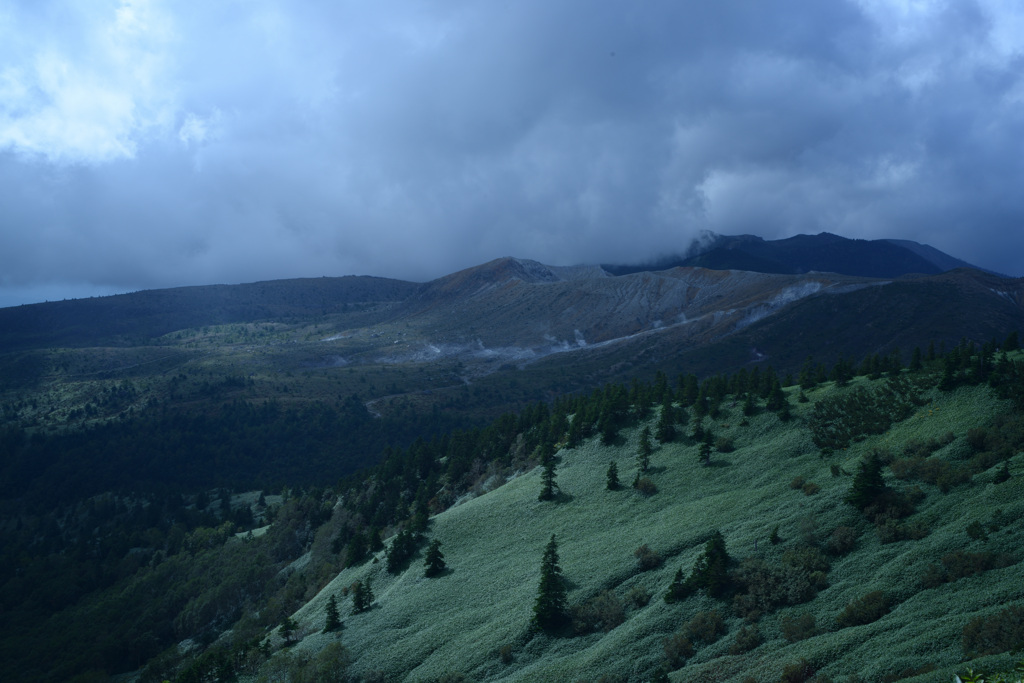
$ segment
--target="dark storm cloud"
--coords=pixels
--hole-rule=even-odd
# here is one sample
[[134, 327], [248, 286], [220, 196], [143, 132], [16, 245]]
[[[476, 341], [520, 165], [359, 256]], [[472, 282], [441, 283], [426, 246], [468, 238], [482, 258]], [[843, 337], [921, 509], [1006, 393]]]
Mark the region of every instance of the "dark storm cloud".
[[1024, 85], [1022, 12], [997, 2], [644, 2], [473, 2], [287, 3], [270, 0], [225, 3], [115, 2], [98, 3], [23, 2], [0, 15], [0, 303], [189, 284], [359, 272], [422, 280], [506, 254], [559, 263], [632, 260], [683, 248], [700, 229], [778, 237], [825, 230], [850, 237], [915, 239], [994, 270], [1023, 275]]

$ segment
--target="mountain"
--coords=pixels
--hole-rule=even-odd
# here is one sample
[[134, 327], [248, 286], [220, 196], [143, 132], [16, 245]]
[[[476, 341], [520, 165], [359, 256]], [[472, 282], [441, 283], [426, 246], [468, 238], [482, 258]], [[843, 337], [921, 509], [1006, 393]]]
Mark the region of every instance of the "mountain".
[[666, 258], [651, 264], [635, 265], [604, 265], [606, 271], [618, 275], [654, 268], [661, 270], [672, 267], [702, 267], [720, 270], [742, 270], [769, 273], [799, 274], [815, 271], [876, 278], [894, 278], [910, 274], [936, 274], [957, 268], [975, 267], [929, 246], [906, 240], [872, 240], [850, 239], [824, 232], [817, 235], [801, 235], [779, 240], [768, 240], [752, 235], [725, 236], [708, 233], [699, 238], [683, 256]]
[[[140, 680], [323, 679], [328, 669], [364, 680], [433, 680], [463, 674], [473, 680], [645, 680], [671, 665], [673, 679], [775, 680], [803, 661], [833, 677], [860, 672], [875, 681], [950, 671], [979, 652], [965, 629], [981, 617], [1017, 629], [998, 609], [1019, 602], [1019, 529], [1000, 520], [1019, 515], [1022, 381], [1019, 334], [1024, 328], [1024, 282], [970, 269], [880, 277], [824, 271], [779, 272], [682, 266], [616, 275], [601, 266], [559, 267], [504, 257], [421, 284], [375, 278], [328, 278], [165, 290], [0, 310], [0, 613], [0, 676], [6, 680], [69, 680], [137, 670]], [[550, 637], [529, 630], [530, 608], [541, 550], [556, 533], [578, 628]], [[717, 528], [734, 559], [730, 599], [695, 590], [671, 605], [663, 599], [676, 571], [694, 568]], [[889, 264], [938, 257], [891, 244], [850, 247], [842, 238], [816, 236], [786, 244], [785, 257], [841, 261], [853, 253], [882, 254]], [[894, 497], [869, 514], [845, 504], [863, 458], [880, 453]], [[655, 447], [650, 472], [635, 471], [645, 426], [656, 435], [665, 404], [677, 409], [674, 439]], [[422, 576], [420, 532], [442, 542], [448, 569], [435, 579]], [[335, 596], [346, 622], [340, 636], [317, 633], [328, 596]], [[555, 464], [561, 493], [552, 503], [536, 500], [542, 464]], [[375, 604], [354, 614], [349, 598], [356, 581], [372, 583]], [[751, 239], [742, 258], [783, 264], [785, 259]], [[610, 461], [638, 489], [604, 490]], [[737, 252], [710, 238], [700, 256]], [[887, 608], [859, 626], [842, 620], [854, 615]], [[275, 629], [290, 616], [298, 623], [290, 634]]]

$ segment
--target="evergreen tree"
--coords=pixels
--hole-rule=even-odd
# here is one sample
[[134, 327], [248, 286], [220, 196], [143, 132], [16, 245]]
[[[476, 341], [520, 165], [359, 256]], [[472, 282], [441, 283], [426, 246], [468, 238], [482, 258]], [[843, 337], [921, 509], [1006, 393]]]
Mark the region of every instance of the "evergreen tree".
[[641, 472], [647, 472], [650, 465], [650, 457], [653, 452], [653, 447], [651, 441], [651, 434], [649, 426], [645, 426], [640, 435], [637, 453], [637, 461], [638, 467]]
[[441, 542], [435, 538], [431, 543], [427, 551], [424, 564], [425, 568], [425, 576], [430, 577], [435, 577], [440, 575], [446, 568], [446, 564], [444, 561], [444, 555], [440, 550]]
[[541, 566], [541, 576], [538, 589], [538, 593], [534, 608], [533, 626], [550, 633], [564, 626], [568, 619], [566, 589], [559, 562], [556, 539], [553, 533], [544, 553]]
[[415, 553], [421, 537], [408, 529], [404, 529], [398, 533], [388, 550], [387, 555], [387, 570], [391, 573], [396, 574], [404, 570]]
[[858, 509], [863, 510], [873, 503], [888, 490], [883, 478], [882, 471], [883, 465], [877, 451], [872, 450], [860, 463], [858, 472], [855, 476], [850, 490], [844, 500]]
[[1002, 350], [1008, 352], [1015, 351], [1020, 348], [1019, 337], [1018, 331], [1014, 331], [1009, 333], [1002, 346]]
[[553, 453], [545, 452], [542, 463], [544, 468], [542, 475], [542, 489], [538, 497], [539, 501], [550, 501], [556, 499], [558, 486], [555, 480], [556, 459]]
[[684, 575], [681, 566], [677, 571], [669, 588], [664, 597], [665, 603], [672, 603], [684, 599], [692, 592], [692, 588], [688, 582], [684, 580]]
[[298, 628], [298, 624], [290, 617], [286, 617], [280, 628], [280, 632], [284, 640], [286, 645], [292, 644], [294, 641], [294, 636], [295, 632]]
[[773, 383], [768, 395], [766, 404], [768, 409], [772, 411], [778, 411], [782, 409], [784, 405], [788, 405], [788, 400], [785, 393], [782, 390], [781, 384], [776, 379]]
[[757, 409], [753, 393], [748, 392], [745, 397], [743, 408], [743, 414], [749, 417], [755, 414]]
[[688, 583], [693, 588], [702, 588], [711, 596], [717, 598], [724, 598], [730, 587], [730, 580], [728, 574], [728, 569], [731, 559], [727, 551], [724, 539], [721, 533], [716, 530], [706, 545], [704, 552], [696, 561]]
[[909, 369], [912, 373], [921, 370], [923, 366], [922, 357], [922, 352], [920, 347], [915, 347], [912, 353]]
[[659, 419], [656, 430], [656, 439], [661, 443], [668, 443], [673, 441], [676, 435], [675, 424], [675, 413], [670, 396], [667, 396], [663, 402]]
[[[698, 449], [698, 455], [702, 465], [706, 467], [710, 465], [710, 457], [712, 449], [710, 441], [705, 438], [701, 442]], [[710, 435], [710, 432], [706, 433]]]
[[340, 629], [342, 625], [340, 619], [337, 603], [335, 596], [331, 594], [328, 599], [325, 611], [326, 616], [325, 625], [323, 632], [332, 632]]
[[353, 611], [356, 613], [361, 613], [369, 610], [374, 598], [370, 581], [368, 578], [365, 584], [361, 581], [356, 581], [352, 589], [353, 599]]
[[615, 461], [611, 461], [607, 473], [607, 481], [606, 490], [618, 490], [621, 486], [618, 477], [617, 465], [616, 465]]

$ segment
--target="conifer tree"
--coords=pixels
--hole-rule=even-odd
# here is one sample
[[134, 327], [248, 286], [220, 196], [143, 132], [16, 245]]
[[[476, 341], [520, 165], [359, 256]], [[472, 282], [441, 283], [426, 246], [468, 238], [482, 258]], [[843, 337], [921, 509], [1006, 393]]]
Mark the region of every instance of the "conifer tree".
[[331, 594], [328, 599], [325, 609], [326, 618], [323, 633], [332, 632], [340, 629], [342, 625], [340, 619], [337, 603], [335, 596]]
[[547, 632], [553, 632], [564, 626], [568, 619], [566, 589], [560, 566], [555, 535], [553, 534], [544, 552], [541, 567], [541, 576], [538, 589], [538, 593], [534, 608], [533, 626]]
[[280, 632], [284, 640], [286, 645], [294, 642], [294, 633], [298, 628], [298, 624], [290, 617], [286, 617], [280, 628]]
[[704, 552], [696, 561], [690, 577], [686, 583], [695, 588], [702, 588], [711, 596], [717, 598], [724, 598], [730, 587], [730, 579], [728, 575], [728, 567], [731, 561], [726, 548], [724, 538], [720, 532], [716, 530], [706, 545]]
[[539, 501], [550, 501], [555, 499], [558, 486], [555, 480], [556, 475], [555, 473], [556, 463], [554, 454], [547, 449], [542, 455], [543, 459], [542, 463], [544, 468], [542, 475], [542, 489], [538, 497]]
[[845, 499], [848, 503], [861, 510], [865, 509], [887, 491], [887, 487], [884, 481], [882, 473], [883, 464], [877, 452], [873, 449], [860, 463], [858, 472], [855, 476], [850, 489]]
[[371, 584], [368, 578], [365, 584], [361, 581], [356, 581], [353, 587], [353, 612], [358, 613], [368, 611], [374, 599]]
[[659, 419], [656, 431], [656, 439], [661, 443], [668, 443], [673, 441], [676, 437], [675, 422], [675, 413], [670, 396], [667, 396], [663, 402]]
[[653, 447], [651, 441], [651, 434], [649, 426], [645, 426], [640, 435], [637, 453], [637, 461], [638, 467], [641, 472], [647, 472], [650, 466], [650, 457], [653, 452]]
[[424, 563], [425, 569], [425, 576], [433, 578], [441, 575], [446, 568], [446, 564], [444, 561], [444, 555], [440, 550], [441, 542], [435, 538], [431, 543], [427, 551]]
[[617, 466], [615, 461], [611, 461], [607, 473], [607, 481], [606, 490], [618, 490], [621, 486], [618, 477]]
[[909, 367], [909, 371], [915, 372], [922, 369], [922, 352], [919, 346], [916, 346], [913, 351]]
[[689, 583], [685, 581], [681, 566], [677, 571], [669, 588], [664, 597], [665, 603], [672, 603], [684, 599], [688, 596], [692, 589]]

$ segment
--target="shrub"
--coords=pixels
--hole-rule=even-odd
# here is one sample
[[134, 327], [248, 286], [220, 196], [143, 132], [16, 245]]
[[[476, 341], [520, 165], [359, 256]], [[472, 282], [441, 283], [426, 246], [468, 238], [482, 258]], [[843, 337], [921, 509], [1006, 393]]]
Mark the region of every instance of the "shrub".
[[756, 625], [744, 625], [738, 632], [734, 643], [730, 648], [729, 653], [733, 655], [737, 655], [752, 651], [763, 643], [764, 639], [760, 631]]
[[606, 590], [581, 605], [571, 609], [572, 626], [575, 633], [582, 634], [600, 631], [608, 632], [625, 621], [625, 610], [622, 602], [612, 591]]
[[804, 494], [809, 496], [817, 494], [820, 490], [820, 486], [812, 482], [808, 482], [803, 485], [802, 490]]
[[709, 644], [716, 642], [727, 630], [723, 619], [718, 610], [712, 610], [708, 612], [698, 612], [685, 626], [683, 630], [687, 638], [692, 642], [702, 642]]
[[880, 540], [884, 544], [909, 540], [919, 540], [927, 536], [931, 532], [926, 524], [921, 520], [917, 520], [907, 523], [899, 523], [892, 519], [887, 519], [884, 523], [876, 527]]
[[513, 646], [510, 644], [505, 644], [499, 648], [499, 657], [501, 662], [506, 665], [512, 663], [513, 659]]
[[654, 482], [649, 477], [639, 477], [633, 482], [633, 487], [643, 495], [648, 496], [655, 494], [658, 490]]
[[850, 552], [856, 547], [858, 532], [852, 527], [846, 526], [839, 526], [831, 534], [826, 544], [827, 551], [836, 556], [841, 556]]
[[646, 571], [654, 569], [660, 566], [663, 562], [663, 558], [655, 551], [650, 548], [647, 544], [643, 544], [635, 550], [634, 554], [638, 562], [638, 567], [640, 571]]
[[814, 615], [808, 612], [796, 615], [783, 617], [780, 624], [780, 629], [784, 638], [789, 642], [792, 643], [812, 637], [819, 633]]
[[799, 490], [804, 486], [805, 482], [805, 478], [801, 476], [797, 476], [790, 482], [789, 487], [794, 490]]
[[729, 453], [735, 450], [733, 439], [725, 436], [719, 436], [715, 442], [715, 448], [718, 452], [725, 453]]
[[673, 668], [678, 668], [682, 666], [688, 658], [692, 656], [694, 652], [694, 647], [690, 640], [681, 633], [677, 633], [666, 638], [663, 642], [663, 647], [666, 658], [669, 664]]
[[888, 596], [882, 591], [873, 591], [849, 603], [837, 619], [837, 625], [839, 629], [855, 626], [864, 625], [876, 621], [889, 612], [891, 607], [891, 602]]
[[634, 608], [640, 608], [649, 604], [651, 597], [651, 592], [642, 586], [635, 586], [627, 593], [626, 600], [627, 604]]
[[969, 537], [974, 540], [987, 540], [987, 534], [983, 525], [979, 521], [975, 521], [967, 526], [966, 531]]
[[974, 618], [964, 627], [962, 641], [964, 651], [967, 656], [972, 657], [999, 653], [1024, 648], [1024, 606], [1013, 605], [996, 614]]
[[755, 622], [762, 614], [784, 606], [800, 604], [815, 597], [817, 589], [810, 570], [785, 563], [768, 563], [758, 557], [750, 557], [742, 561], [735, 574], [735, 580], [742, 588], [734, 598], [733, 605], [738, 615]]
[[780, 678], [780, 683], [805, 683], [811, 680], [816, 671], [813, 665], [805, 659], [802, 658], [796, 662], [786, 665]]

